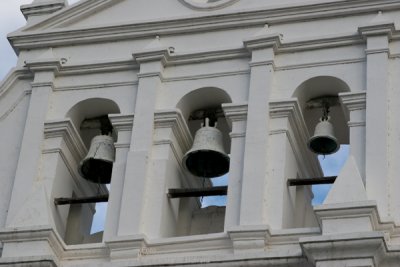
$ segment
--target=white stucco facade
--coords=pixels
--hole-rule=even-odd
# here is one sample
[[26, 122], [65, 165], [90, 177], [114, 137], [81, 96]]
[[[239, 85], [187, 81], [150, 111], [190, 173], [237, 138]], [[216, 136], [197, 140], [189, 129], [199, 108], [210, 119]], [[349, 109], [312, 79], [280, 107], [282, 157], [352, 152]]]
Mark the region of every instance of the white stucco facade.
[[[400, 266], [400, 166], [397, 162], [400, 155], [400, 36], [400, 0], [223, 0], [214, 1], [192, 0], [83, 0], [69, 7], [64, 0], [34, 0], [32, 4], [20, 7], [27, 20], [26, 26], [10, 34], [8, 38], [18, 55], [18, 64], [0, 84], [0, 256], [0, 266], [198, 266], [391, 267]], [[230, 158], [226, 207], [201, 208], [198, 198], [168, 199], [167, 190], [173, 188], [197, 188], [203, 186], [203, 180], [189, 174], [182, 164], [182, 157], [190, 148], [201, 121], [190, 119], [194, 111], [219, 107], [224, 115], [217, 120]], [[83, 179], [78, 172], [79, 163], [87, 153], [94, 130], [82, 127], [83, 120], [107, 114], [113, 126], [116, 152], [104, 232], [89, 234], [95, 208], [93, 204], [56, 206], [54, 198], [95, 196], [99, 191], [99, 186]], [[336, 97], [339, 103], [331, 108], [331, 117], [339, 143], [350, 145], [350, 156], [323, 204], [313, 208], [311, 186], [288, 186], [287, 179], [323, 177], [316, 155], [308, 150], [307, 143], [321, 114], [319, 109], [308, 109], [307, 101], [324, 96]]]

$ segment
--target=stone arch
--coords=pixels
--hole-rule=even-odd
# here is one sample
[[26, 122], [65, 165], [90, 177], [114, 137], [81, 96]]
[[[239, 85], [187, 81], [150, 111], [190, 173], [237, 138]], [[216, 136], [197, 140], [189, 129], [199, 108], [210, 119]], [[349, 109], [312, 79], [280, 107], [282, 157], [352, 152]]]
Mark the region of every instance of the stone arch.
[[[72, 106], [68, 112], [66, 113], [66, 117], [71, 119], [72, 122], [77, 129], [79, 131], [83, 141], [88, 148], [90, 146], [90, 142], [94, 136], [99, 134], [99, 131], [97, 129], [93, 129], [81, 130], [81, 124], [85, 119], [98, 117], [103, 115], [114, 114], [120, 113], [120, 109], [117, 103], [112, 100], [104, 98], [90, 98], [81, 101]], [[113, 136], [116, 138], [116, 135]]]
[[[191, 91], [183, 96], [178, 102], [176, 106], [182, 113], [183, 116], [188, 124], [190, 130], [193, 137], [195, 133], [201, 126], [201, 120], [194, 120], [190, 119], [190, 115], [194, 112], [198, 110], [204, 110], [209, 109], [220, 108], [222, 103], [231, 103], [232, 100], [229, 94], [224, 90], [220, 88], [214, 87], [203, 87]], [[230, 148], [230, 136], [229, 138], [230, 126], [225, 118], [218, 118], [218, 129], [220, 129], [223, 134], [224, 140], [224, 146], [229, 154]]]
[[[293, 93], [293, 97], [297, 98], [302, 109], [303, 115], [310, 135], [314, 134], [314, 129], [320, 118], [322, 113], [322, 109], [310, 109], [306, 103], [313, 99], [326, 96], [337, 97], [339, 93], [348, 92], [350, 91], [350, 87], [342, 79], [332, 76], [316, 76], [305, 81], [300, 84]], [[341, 144], [349, 144], [349, 132], [345, 115], [341, 104], [339, 104], [330, 108], [330, 113], [331, 121], [334, 127], [336, 136]]]

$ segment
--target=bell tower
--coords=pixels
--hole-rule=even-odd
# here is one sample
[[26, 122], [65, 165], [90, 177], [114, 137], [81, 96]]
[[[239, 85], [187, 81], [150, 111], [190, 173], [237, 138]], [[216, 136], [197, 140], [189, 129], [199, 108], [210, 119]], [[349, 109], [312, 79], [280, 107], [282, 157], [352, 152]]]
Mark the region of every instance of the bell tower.
[[[0, 127], [4, 136], [0, 140], [0, 266], [94, 267], [171, 266], [378, 267], [397, 267], [400, 254], [400, 206], [398, 168], [400, 124], [396, 116], [399, 106], [400, 35], [396, 26], [400, 12], [400, 2], [391, 0], [347, 1], [337, 0], [271, 1], [259, 0], [116, 0], [80, 1], [72, 5], [63, 0], [35, 1], [20, 8], [27, 19], [27, 25], [7, 37], [18, 55], [17, 65], [0, 85]], [[325, 175], [318, 158], [337, 153], [343, 145], [350, 147], [348, 159], [337, 176]], [[312, 205], [317, 184], [330, 185], [329, 193], [320, 205]]]

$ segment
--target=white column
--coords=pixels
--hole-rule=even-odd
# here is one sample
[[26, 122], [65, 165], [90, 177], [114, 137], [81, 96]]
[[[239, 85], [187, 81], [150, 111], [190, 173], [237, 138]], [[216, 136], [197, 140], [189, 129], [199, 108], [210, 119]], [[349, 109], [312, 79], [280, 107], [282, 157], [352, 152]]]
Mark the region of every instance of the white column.
[[[143, 220], [144, 222], [143, 231], [148, 238], [155, 238], [176, 236], [178, 229], [178, 225], [181, 199], [170, 199], [166, 196], [169, 188], [187, 188], [191, 184], [190, 177], [185, 175], [181, 161], [185, 152], [189, 149], [192, 143], [192, 137], [182, 114], [177, 110], [158, 110], [155, 114], [155, 126], [153, 150], [153, 155], [149, 169], [149, 174], [145, 192], [146, 200], [143, 213]], [[200, 181], [197, 177], [195, 182], [199, 183], [196, 187], [200, 187]]]
[[265, 223], [265, 193], [267, 170], [267, 148], [269, 132], [269, 106], [270, 94], [272, 89], [274, 69], [273, 65], [274, 55], [274, 48], [280, 41], [280, 37], [276, 35], [266, 36], [258, 36], [250, 40], [245, 40], [245, 45], [252, 53], [252, 60], [249, 65], [251, 69], [249, 91], [247, 124], [246, 131], [243, 174], [240, 215], [240, 225], [260, 225]]
[[226, 117], [232, 123], [232, 129], [230, 135], [231, 139], [230, 162], [228, 184], [228, 189], [224, 230], [227, 231], [232, 227], [238, 226], [240, 222], [240, 213], [241, 193], [243, 173], [243, 164], [246, 130], [247, 108], [247, 103], [245, 104], [223, 104], [222, 107]]
[[161, 78], [165, 61], [169, 54], [168, 49], [164, 50], [148, 51], [134, 55], [135, 59], [140, 65], [139, 82], [135, 106], [134, 123], [127, 160], [124, 184], [122, 195], [118, 235], [121, 236], [138, 234], [142, 232], [143, 225], [142, 214], [145, 203], [145, 192], [146, 182], [148, 178], [148, 169], [151, 156], [151, 149], [153, 141], [154, 125], [154, 115], [156, 104], [157, 96], [162, 83]]
[[[296, 187], [288, 187], [287, 182], [289, 178], [319, 177], [322, 175], [317, 159], [309, 150], [306, 143], [309, 138], [307, 128], [301, 113], [301, 108], [296, 98], [287, 100], [275, 101], [270, 101], [270, 131], [268, 153], [268, 162], [267, 193], [265, 197], [266, 207], [266, 216], [267, 224], [273, 229], [304, 227], [306, 225], [296, 225], [297, 222], [312, 222], [314, 219], [312, 214], [311, 200], [308, 195], [309, 188], [302, 191], [296, 190]], [[298, 220], [300, 216], [302, 218], [308, 217], [307, 220]], [[303, 214], [299, 214], [300, 210], [295, 209], [300, 207]]]
[[[39, 168], [41, 156], [42, 145], [44, 138], [44, 125], [47, 114], [55, 76], [61, 66], [58, 60], [40, 60], [32, 61], [26, 63], [30, 70], [34, 72], [35, 77], [32, 83], [32, 92], [29, 105], [21, 147], [10, 204], [9, 210], [6, 223], [7, 227], [13, 227], [13, 221], [29, 197], [34, 185], [35, 181], [40, 179], [40, 175]], [[46, 222], [39, 222], [49, 224], [50, 220]], [[39, 205], [42, 203], [36, 203]]]
[[123, 191], [127, 154], [129, 150], [130, 144], [133, 121], [133, 115], [109, 115], [110, 120], [118, 136], [117, 141], [115, 144], [116, 152], [115, 161], [113, 165], [111, 184], [109, 195], [103, 240], [111, 240], [117, 236], [120, 213], [121, 202]]
[[357, 166], [365, 185], [365, 149], [366, 145], [365, 140], [365, 130], [366, 96], [366, 92], [357, 92], [353, 93], [340, 93], [339, 96], [341, 102], [344, 108], [349, 112], [348, 117], [350, 153], [354, 158], [357, 164]]
[[388, 166], [389, 162], [388, 149], [388, 133], [389, 129], [388, 120], [388, 112], [389, 70], [389, 37], [394, 28], [394, 24], [384, 24], [380, 25], [373, 25], [358, 28], [360, 32], [366, 39], [367, 44], [366, 53], [366, 89], [367, 93], [366, 106], [366, 174], [366, 189], [369, 198], [377, 201], [380, 214], [383, 218], [390, 216], [388, 187], [389, 183]]

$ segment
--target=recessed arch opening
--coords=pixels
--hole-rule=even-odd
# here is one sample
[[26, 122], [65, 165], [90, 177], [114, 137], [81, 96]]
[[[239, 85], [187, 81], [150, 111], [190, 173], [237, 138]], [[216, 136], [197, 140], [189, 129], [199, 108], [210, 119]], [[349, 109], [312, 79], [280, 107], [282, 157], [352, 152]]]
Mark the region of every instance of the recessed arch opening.
[[[293, 96], [297, 98], [301, 107], [304, 120], [310, 136], [313, 136], [315, 128], [323, 113], [323, 108], [310, 108], [310, 104], [313, 100], [325, 97], [338, 97], [339, 93], [350, 92], [350, 87], [341, 79], [331, 76], [318, 76], [309, 79], [300, 84], [296, 89]], [[329, 110], [330, 121], [333, 125], [334, 133], [340, 145], [340, 149], [336, 153], [329, 155], [319, 155], [318, 157], [320, 164], [325, 176], [337, 176], [346, 160], [349, 152], [349, 128], [348, 128], [346, 115], [342, 106], [338, 101], [336, 105], [330, 107]], [[314, 198], [313, 201], [313, 205], [317, 205], [322, 203], [330, 189], [332, 185], [317, 185], [313, 187]]]
[[[117, 141], [117, 135], [112, 129], [111, 123], [108, 118], [108, 114], [116, 114], [120, 113], [120, 109], [117, 103], [112, 100], [104, 98], [90, 98], [81, 101], [72, 106], [66, 114], [65, 117], [71, 120], [78, 131], [83, 142], [90, 154], [89, 148], [94, 137], [101, 135], [111, 135], [111, 140]], [[97, 243], [102, 242], [106, 212], [107, 208], [107, 203], [100, 203], [76, 204], [68, 206], [68, 214], [65, 224], [65, 228], [64, 241], [68, 244]], [[96, 183], [90, 180], [85, 179], [82, 177], [77, 177], [71, 188], [72, 192], [72, 198], [81, 197], [93, 197], [97, 195], [107, 195], [110, 188], [110, 184]], [[111, 130], [104, 133], [104, 123], [109, 124]], [[75, 168], [79, 174], [80, 163], [76, 162]], [[82, 195], [82, 187], [87, 188], [85, 191], [87, 193]]]
[[[227, 154], [229, 154], [231, 143], [229, 134], [231, 130], [231, 126], [224, 116], [220, 105], [233, 102], [230, 96], [224, 89], [213, 87], [205, 87], [191, 91], [183, 96], [179, 101], [176, 106], [181, 112], [194, 139], [196, 133], [201, 127], [205, 117], [208, 117], [207, 113], [215, 114], [215, 119], [212, 114], [210, 119], [216, 121], [217, 125], [217, 129], [221, 131], [222, 135], [223, 146]], [[180, 199], [181, 205], [180, 213], [188, 212], [182, 208], [192, 207], [190, 218], [190, 222], [186, 222], [189, 228], [183, 235], [187, 235], [206, 234], [219, 232], [223, 232], [224, 228], [226, 204], [226, 196], [217, 196], [213, 197], [197, 198], [198, 205], [191, 205], [187, 204], [192, 200], [186, 199]], [[196, 179], [204, 186], [227, 186], [229, 172], [219, 177], [210, 178], [197, 177], [193, 176], [186, 170], [189, 179]]]

